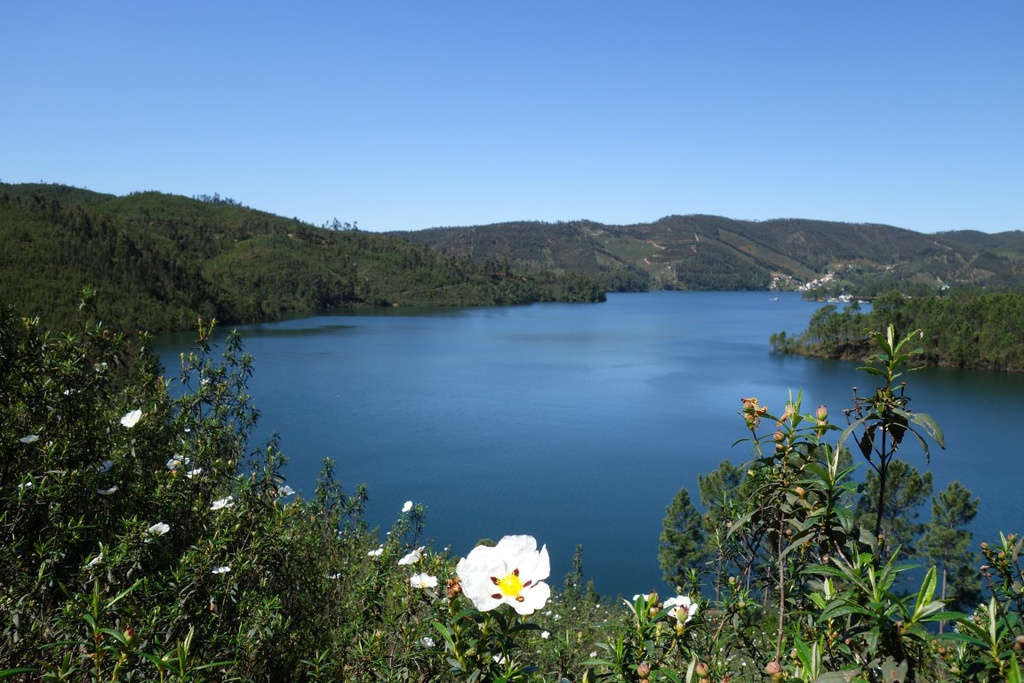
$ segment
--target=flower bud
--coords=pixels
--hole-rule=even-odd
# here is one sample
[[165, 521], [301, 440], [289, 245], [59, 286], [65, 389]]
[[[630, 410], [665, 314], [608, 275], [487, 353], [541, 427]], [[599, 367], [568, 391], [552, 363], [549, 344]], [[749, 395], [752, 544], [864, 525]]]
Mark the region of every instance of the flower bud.
[[695, 667], [694, 671], [697, 676], [702, 677], [706, 677], [709, 671], [708, 665], [704, 662], [698, 662]]
[[781, 663], [777, 660], [768, 663], [765, 667], [765, 673], [773, 676], [778, 673], [782, 672]]
[[637, 676], [642, 679], [646, 679], [649, 675], [651, 669], [649, 663], [643, 662], [637, 666], [636, 671]]
[[815, 415], [819, 422], [823, 422], [827, 420], [828, 416], [828, 411], [825, 405], [821, 404], [818, 408]]

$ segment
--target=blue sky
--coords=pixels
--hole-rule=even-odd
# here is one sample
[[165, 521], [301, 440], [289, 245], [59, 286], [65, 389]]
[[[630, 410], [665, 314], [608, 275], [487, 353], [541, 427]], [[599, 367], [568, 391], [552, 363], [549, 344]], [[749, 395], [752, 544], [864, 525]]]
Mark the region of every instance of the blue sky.
[[885, 223], [924, 232], [972, 228], [989, 232], [1024, 229], [1024, 3], [1019, 0], [860, 2], [769, 0], [722, 2], [599, 1], [415, 2], [373, 0], [52, 2], [41, 0], [5, 6], [0, 54], [2, 82], [0, 181], [56, 182], [117, 194], [149, 189], [186, 195], [218, 193], [259, 209], [319, 224], [336, 217], [367, 230], [406, 230], [518, 220], [592, 220], [612, 224], [648, 222], [670, 214], [708, 213], [743, 219], [790, 217]]

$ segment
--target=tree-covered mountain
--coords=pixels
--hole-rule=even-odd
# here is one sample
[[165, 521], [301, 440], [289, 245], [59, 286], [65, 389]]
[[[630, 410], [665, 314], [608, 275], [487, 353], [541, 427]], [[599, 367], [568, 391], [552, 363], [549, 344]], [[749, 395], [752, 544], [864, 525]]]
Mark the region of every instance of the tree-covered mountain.
[[794, 219], [747, 221], [704, 215], [668, 216], [652, 223], [619, 226], [583, 221], [559, 223], [515, 222], [481, 226], [442, 228], [413, 232], [392, 233], [452, 255], [468, 256], [476, 260], [507, 259], [514, 267], [535, 270], [578, 271], [596, 277], [607, 290], [639, 290], [655, 288], [742, 290], [776, 288], [791, 289], [818, 279], [824, 293], [833, 294], [843, 290], [868, 296], [896, 289], [921, 292], [956, 286], [1010, 288], [1024, 285], [1024, 233], [1018, 231], [993, 235], [970, 231], [924, 234], [891, 226]]
[[193, 329], [199, 316], [231, 323], [270, 320], [340, 307], [416, 305], [496, 305], [548, 300], [594, 301], [604, 297], [593, 279], [573, 273], [540, 272], [529, 274], [513, 272], [505, 262], [452, 257], [396, 237], [350, 230], [321, 228], [246, 207], [218, 196], [190, 198], [147, 191], [119, 197], [61, 185], [0, 183], [0, 305], [12, 306], [19, 315], [40, 316], [46, 325], [62, 329], [75, 314], [83, 288], [95, 289], [97, 316], [121, 329], [159, 331]]

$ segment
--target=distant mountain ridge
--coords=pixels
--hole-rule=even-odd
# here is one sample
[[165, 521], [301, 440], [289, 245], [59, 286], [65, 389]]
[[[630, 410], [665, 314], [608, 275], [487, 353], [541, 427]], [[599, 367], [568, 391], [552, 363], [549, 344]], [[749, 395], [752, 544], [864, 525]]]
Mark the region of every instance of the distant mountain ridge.
[[85, 286], [97, 289], [97, 316], [121, 329], [159, 331], [192, 329], [200, 316], [230, 323], [265, 321], [345, 306], [498, 305], [548, 301], [600, 301], [605, 291], [797, 289], [812, 283], [823, 296], [846, 292], [868, 297], [893, 290], [929, 295], [946, 288], [1024, 289], [1024, 232], [990, 234], [972, 231], [923, 234], [891, 226], [790, 219], [755, 222], [705, 215], [668, 216], [650, 224], [606, 225], [591, 221], [514, 222], [482, 226], [436, 228], [414, 232], [367, 233], [336, 222], [331, 228], [318, 227], [244, 206], [218, 195], [189, 198], [152, 191], [119, 196], [62, 185], [0, 184], [0, 304], [61, 327], [76, 315], [79, 293]]
[[745, 290], [776, 288], [792, 289], [833, 272], [832, 287], [843, 286], [867, 294], [895, 289], [936, 290], [943, 287], [1015, 288], [1024, 285], [1024, 233], [1019, 231], [995, 234], [967, 231], [925, 234], [892, 226], [795, 219], [747, 221], [707, 215], [668, 216], [650, 224], [608, 225], [587, 221], [550, 223], [520, 222], [390, 233], [448, 254], [480, 259], [506, 259], [513, 267], [535, 270], [579, 271], [596, 278], [609, 291], [655, 288]]

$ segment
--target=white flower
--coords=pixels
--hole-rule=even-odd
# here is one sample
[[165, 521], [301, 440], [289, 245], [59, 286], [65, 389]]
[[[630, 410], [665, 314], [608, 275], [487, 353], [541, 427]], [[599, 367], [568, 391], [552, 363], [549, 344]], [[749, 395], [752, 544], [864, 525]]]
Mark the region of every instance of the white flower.
[[412, 565], [421, 560], [424, 547], [419, 547], [406, 555], [398, 561], [398, 565], [401, 566]]
[[19, 439], [21, 443], [28, 444], [34, 443], [39, 439], [39, 435], [35, 434], [29, 434]]
[[543, 639], [549, 639], [550, 637], [550, 632], [545, 630], [541, 632], [540, 637]]
[[377, 557], [382, 554], [384, 549], [382, 545], [376, 549], [368, 552], [367, 555], [371, 557]]
[[513, 535], [502, 538], [495, 547], [477, 546], [464, 558], [459, 561], [456, 568], [465, 595], [471, 600], [478, 610], [491, 611], [503, 602], [513, 607], [518, 614], [527, 615], [544, 606], [551, 594], [550, 587], [542, 581], [550, 575], [550, 561], [545, 545], [538, 552], [536, 539], [528, 535]]
[[225, 508], [229, 508], [233, 506], [233, 496], [228, 496], [217, 500], [210, 506], [210, 510], [215, 511], [220, 510]]
[[104, 496], [108, 496], [118, 491], [118, 486], [115, 485], [111, 487], [106, 489], [98, 489], [97, 492], [100, 495]]
[[166, 468], [170, 470], [175, 470], [182, 465], [184, 461], [181, 457], [176, 455], [170, 459], [166, 462]]
[[295, 494], [296, 492], [293, 488], [286, 484], [278, 487], [278, 495], [282, 497], [287, 497]]
[[30, 480], [18, 485], [18, 490], [22, 491], [34, 488], [34, 482]]
[[228, 573], [232, 570], [229, 566], [217, 566], [219, 567], [214, 567], [211, 571], [212, 574], [223, 574]]
[[411, 588], [432, 588], [438, 586], [438, 579], [431, 575], [424, 573], [419, 573], [411, 576], [409, 580]]
[[135, 426], [141, 418], [143, 414], [141, 410], [137, 409], [125, 414], [120, 420], [121, 425], [127, 428], [131, 428]]
[[435, 641], [428, 636], [423, 636], [420, 641], [423, 646], [429, 648], [433, 648], [435, 645]]
[[676, 596], [668, 599], [664, 603], [664, 609], [669, 610], [669, 615], [680, 622], [685, 623], [691, 620], [693, 616], [697, 614], [698, 605], [687, 596]]
[[150, 536], [154, 537], [163, 535], [170, 531], [170, 527], [168, 524], [161, 522], [152, 525], [147, 529], [145, 533]]
[[405, 502], [402, 508], [402, 513], [407, 513], [411, 510], [413, 506], [413, 502], [411, 500]]
[[203, 470], [202, 468], [194, 468], [187, 472], [186, 475], [190, 479], [194, 477], [198, 476], [202, 474]]

